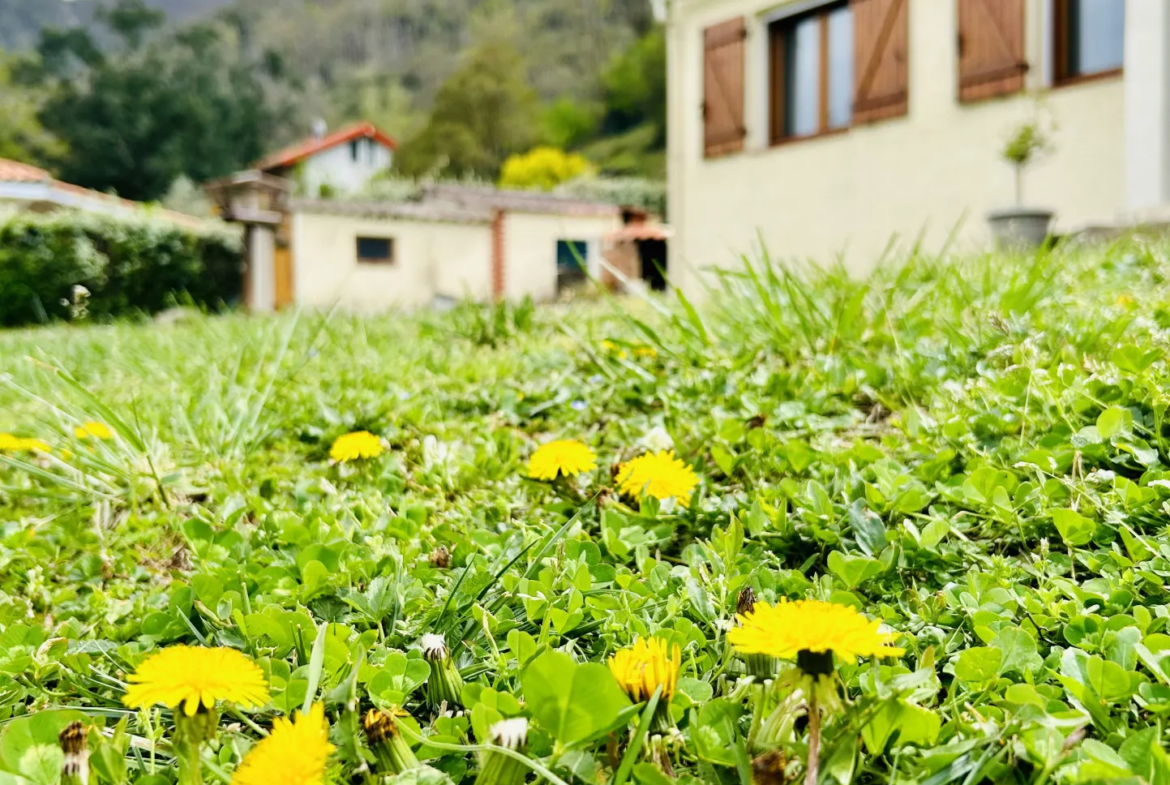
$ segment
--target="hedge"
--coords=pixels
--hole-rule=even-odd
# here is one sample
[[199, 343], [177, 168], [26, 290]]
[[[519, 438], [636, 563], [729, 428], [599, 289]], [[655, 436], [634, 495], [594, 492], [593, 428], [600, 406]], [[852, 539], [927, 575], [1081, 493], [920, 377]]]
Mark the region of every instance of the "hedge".
[[202, 229], [194, 229], [148, 214], [126, 217], [67, 212], [43, 215], [20, 212], [0, 213], [0, 326], [15, 326], [76, 317], [72, 302], [76, 286], [89, 291], [87, 310], [89, 318], [104, 319], [135, 314], [153, 314], [182, 301], [215, 310], [238, 302], [242, 291], [243, 245], [239, 232], [225, 224], [210, 222]]

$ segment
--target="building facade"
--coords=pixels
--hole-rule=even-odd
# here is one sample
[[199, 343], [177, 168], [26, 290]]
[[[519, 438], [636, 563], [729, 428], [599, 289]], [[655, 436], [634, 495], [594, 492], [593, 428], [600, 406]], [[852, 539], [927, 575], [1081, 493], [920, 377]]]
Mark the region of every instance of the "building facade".
[[361, 191], [374, 176], [389, 169], [392, 164], [396, 142], [371, 124], [363, 122], [348, 126], [331, 133], [319, 133], [299, 143], [267, 156], [254, 166], [263, 173], [288, 179], [295, 183], [299, 194], [311, 198], [353, 194]]
[[225, 218], [246, 225], [248, 254], [244, 288], [249, 309], [262, 313], [291, 306], [364, 312], [431, 305], [438, 301], [553, 300], [565, 289], [601, 275], [605, 240], [622, 226], [622, 210], [610, 204], [537, 193], [464, 186], [432, 186], [411, 202], [384, 202], [343, 199], [287, 198], [291, 183], [253, 170], [206, 184]]
[[763, 244], [772, 257], [843, 263], [862, 275], [887, 254], [915, 244], [929, 251], [986, 247], [990, 240], [984, 214], [1015, 203], [1014, 170], [999, 156], [1009, 136], [1025, 122], [1050, 128], [1051, 146], [1025, 173], [1024, 203], [1055, 210], [1058, 233], [1155, 211], [1170, 201], [1170, 4], [1159, 0], [671, 0], [668, 16], [669, 122], [669, 202], [673, 227], [672, 280], [690, 290], [700, 290], [703, 267], [735, 265], [740, 254], [758, 255]]

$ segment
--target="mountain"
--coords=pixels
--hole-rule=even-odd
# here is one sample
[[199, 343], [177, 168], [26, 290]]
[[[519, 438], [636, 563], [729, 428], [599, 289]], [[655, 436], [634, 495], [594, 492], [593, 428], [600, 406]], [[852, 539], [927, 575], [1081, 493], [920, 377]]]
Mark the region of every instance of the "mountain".
[[[100, 3], [96, 0], [0, 0], [0, 50], [17, 51], [34, 47], [43, 28], [68, 28], [87, 24]], [[173, 22], [180, 23], [206, 16], [229, 4], [234, 0], [146, 0], [147, 4], [164, 11]]]

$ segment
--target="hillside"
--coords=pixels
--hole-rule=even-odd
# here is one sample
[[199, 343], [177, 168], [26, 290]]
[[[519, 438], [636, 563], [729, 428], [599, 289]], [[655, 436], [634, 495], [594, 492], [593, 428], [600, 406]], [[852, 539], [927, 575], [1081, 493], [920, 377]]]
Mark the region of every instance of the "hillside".
[[[35, 45], [41, 30], [48, 27], [65, 28], [86, 24], [99, 4], [93, 0], [3, 0], [0, 4], [0, 49], [12, 51], [23, 50]], [[146, 0], [147, 4], [164, 11], [173, 22], [182, 22], [202, 17], [232, 2], [232, 0]]]

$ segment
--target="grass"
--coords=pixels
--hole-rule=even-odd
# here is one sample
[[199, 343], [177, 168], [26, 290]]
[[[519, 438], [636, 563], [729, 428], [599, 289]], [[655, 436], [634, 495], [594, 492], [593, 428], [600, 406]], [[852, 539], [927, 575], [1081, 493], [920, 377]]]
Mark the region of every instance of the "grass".
[[[761, 600], [813, 598], [854, 606], [898, 633], [903, 658], [836, 663], [845, 705], [825, 715], [821, 783], [1170, 782], [1163, 717], [1170, 713], [1170, 552], [1165, 539], [1170, 493], [1167, 245], [1131, 239], [1112, 246], [962, 260], [916, 257], [857, 282], [843, 273], [751, 263], [743, 274], [724, 274], [702, 308], [682, 301], [600, 303], [572, 310], [462, 306], [449, 314], [200, 319], [169, 326], [66, 327], [0, 334], [0, 430], [50, 442], [52, 454], [0, 453], [0, 783], [54, 783], [60, 765], [55, 733], [80, 712], [108, 731], [91, 737], [93, 782], [163, 784], [173, 779], [170, 711], [128, 712], [120, 704], [126, 678], [151, 650], [178, 643], [237, 647], [263, 667], [274, 700], [256, 713], [226, 707], [218, 738], [203, 751], [208, 782], [224, 781], [274, 717], [323, 701], [335, 746], [329, 776], [336, 783], [374, 781], [358, 718], [368, 707], [404, 706], [406, 735], [429, 768], [394, 782], [474, 781], [495, 721], [520, 714], [530, 719], [524, 765], [549, 780], [577, 783], [745, 782], [780, 782], [803, 776], [809, 738], [802, 701], [752, 682], [726, 639], [740, 591], [750, 587]], [[683, 672], [666, 714], [627, 702], [602, 665], [615, 651], [651, 634], [681, 646]], [[663, 437], [703, 480], [688, 506], [620, 496], [610, 472]], [[581, 438], [598, 454], [598, 469], [575, 482], [527, 480], [525, 460], [547, 438]], [[420, 636], [443, 633], [467, 687], [445, 714], [427, 705]], [[362, 465], [330, 465], [331, 441], [355, 429], [381, 435], [389, 452]], [[78, 441], [73, 429], [90, 420], [109, 424], [116, 439]]]

